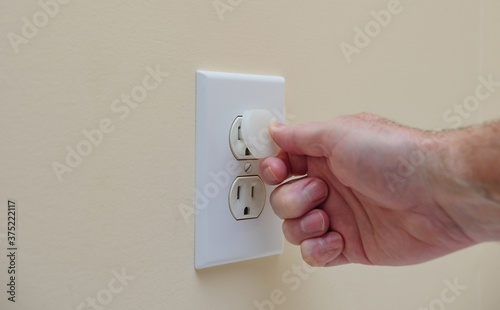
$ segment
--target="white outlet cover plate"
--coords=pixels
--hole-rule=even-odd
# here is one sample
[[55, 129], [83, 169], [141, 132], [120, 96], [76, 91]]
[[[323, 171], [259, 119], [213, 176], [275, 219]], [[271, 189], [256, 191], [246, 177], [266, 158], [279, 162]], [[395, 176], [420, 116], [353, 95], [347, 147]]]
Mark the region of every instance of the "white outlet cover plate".
[[[266, 185], [266, 203], [263, 211], [257, 219], [241, 220], [237, 222], [230, 212], [228, 198], [231, 185], [234, 179], [239, 176], [258, 175], [259, 160], [236, 160], [233, 155], [229, 146], [229, 130], [235, 118], [250, 109], [268, 109], [278, 121], [284, 122], [285, 82], [283, 77], [202, 71], [197, 71], [196, 82], [196, 136], [195, 217], [195, 268], [198, 269], [283, 253], [282, 220], [275, 215], [269, 203], [269, 197], [274, 187]], [[247, 163], [251, 163], [251, 170], [246, 173], [244, 168]]]

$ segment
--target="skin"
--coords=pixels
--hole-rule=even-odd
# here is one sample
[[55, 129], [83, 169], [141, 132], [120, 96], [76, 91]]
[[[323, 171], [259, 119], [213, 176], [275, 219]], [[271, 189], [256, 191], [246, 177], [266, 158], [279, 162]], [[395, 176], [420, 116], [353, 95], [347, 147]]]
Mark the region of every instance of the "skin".
[[306, 123], [290, 127], [277, 123], [270, 124], [270, 134], [282, 150], [278, 156], [261, 160], [259, 171], [265, 183], [279, 186], [272, 192], [270, 200], [274, 211], [283, 220], [283, 235], [291, 244], [300, 245], [303, 258], [311, 266], [332, 266], [350, 263], [397, 266], [415, 264], [433, 259], [481, 242], [500, 240], [500, 138], [500, 123], [461, 130], [436, 133], [405, 127], [373, 114], [363, 113], [357, 115], [340, 117], [325, 123]]

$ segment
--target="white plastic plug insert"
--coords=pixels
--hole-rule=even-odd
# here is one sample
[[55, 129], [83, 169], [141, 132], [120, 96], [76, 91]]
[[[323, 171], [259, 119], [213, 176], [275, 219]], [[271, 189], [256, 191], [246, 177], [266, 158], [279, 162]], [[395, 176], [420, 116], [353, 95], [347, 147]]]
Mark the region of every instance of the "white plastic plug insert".
[[247, 110], [241, 115], [236, 117], [231, 126], [229, 134], [229, 142], [231, 150], [236, 159], [241, 160], [259, 159], [278, 155], [280, 149], [273, 140], [269, 133], [269, 126], [272, 122], [277, 120], [275, 116], [269, 111], [264, 109], [256, 109], [254, 110]]
[[241, 128], [241, 133], [244, 141], [251, 154], [256, 158], [263, 158], [275, 156], [279, 153], [280, 148], [276, 144], [271, 137], [269, 133], [269, 127], [272, 122], [277, 120], [275, 116], [270, 111], [262, 109], [257, 109], [255, 110], [248, 110], [243, 113]]

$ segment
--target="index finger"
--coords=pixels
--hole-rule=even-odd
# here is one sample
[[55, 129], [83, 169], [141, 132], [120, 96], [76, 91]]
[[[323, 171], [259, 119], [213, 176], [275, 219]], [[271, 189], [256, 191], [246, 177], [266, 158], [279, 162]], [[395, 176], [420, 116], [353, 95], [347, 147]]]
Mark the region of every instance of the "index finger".
[[261, 161], [259, 165], [259, 173], [266, 184], [272, 185], [276, 185], [281, 183], [288, 178], [294, 176], [304, 176], [307, 172], [307, 157], [303, 155], [299, 155], [289, 154], [281, 150], [280, 153], [275, 157], [270, 157]]
[[288, 159], [288, 154], [280, 150], [280, 153], [275, 157], [269, 157], [262, 160], [259, 165], [259, 174], [262, 178], [265, 183], [271, 185], [276, 185], [281, 183], [288, 178], [291, 174], [291, 170], [290, 163]]

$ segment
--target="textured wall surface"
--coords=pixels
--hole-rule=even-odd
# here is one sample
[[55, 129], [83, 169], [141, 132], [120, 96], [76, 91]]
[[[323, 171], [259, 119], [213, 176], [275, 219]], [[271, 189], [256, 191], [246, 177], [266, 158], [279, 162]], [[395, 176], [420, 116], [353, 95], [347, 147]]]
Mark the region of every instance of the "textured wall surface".
[[[193, 267], [194, 232], [193, 217], [182, 215], [181, 206], [193, 206], [194, 162], [195, 73], [196, 69], [285, 76], [286, 80], [286, 107], [290, 124], [365, 111], [373, 112], [411, 126], [430, 129], [467, 125], [500, 116], [498, 91], [480, 107], [460, 115], [453, 108], [474, 92], [479, 76], [493, 74], [500, 79], [498, 3], [494, 1], [450, 0], [301, 1], [295, 0], [259, 1], [238, 0], [198, 1], [112, 1], [90, 2], [44, 0], [37, 2], [5, 2], [0, 3], [0, 140], [2, 144], [0, 159], [0, 309], [255, 309], [279, 289], [283, 295], [274, 309], [442, 309], [492, 309], [498, 309], [498, 244], [478, 246], [417, 266], [390, 268], [352, 265], [304, 272], [298, 247], [287, 244], [283, 255], [197, 271]], [[8, 199], [16, 201], [16, 303], [7, 300], [9, 258], [7, 229]], [[376, 19], [382, 9], [393, 12], [381, 22]], [[357, 30], [371, 33], [371, 37], [360, 35]]]

